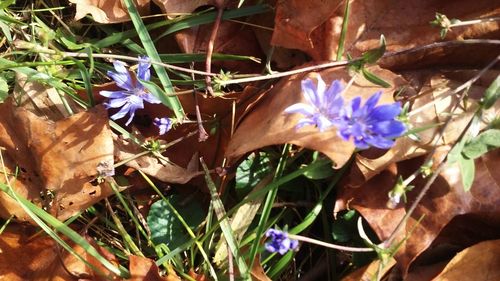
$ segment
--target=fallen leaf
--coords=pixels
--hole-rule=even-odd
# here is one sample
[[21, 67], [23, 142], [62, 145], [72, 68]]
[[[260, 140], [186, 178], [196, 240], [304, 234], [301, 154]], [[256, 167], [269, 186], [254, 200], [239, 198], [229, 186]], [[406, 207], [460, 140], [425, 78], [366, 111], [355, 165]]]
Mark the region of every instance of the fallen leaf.
[[[382, 155], [375, 158], [366, 156], [366, 154], [357, 154], [355, 163], [350, 173], [350, 185], [359, 186], [386, 168], [390, 164], [409, 159], [422, 155], [431, 150], [434, 146], [451, 145], [456, 141], [471, 119], [477, 107], [477, 103], [483, 95], [486, 89], [499, 73], [495, 69], [486, 74], [483, 80], [473, 86], [469, 89], [467, 102], [455, 111], [455, 116], [450, 122], [443, 134], [443, 138], [437, 139], [442, 126], [430, 128], [418, 134], [421, 139], [418, 143], [406, 137], [398, 139], [393, 147]], [[447, 118], [449, 113], [458, 99], [458, 95], [453, 95], [446, 97], [452, 91], [464, 83], [478, 72], [463, 71], [454, 71], [452, 72], [442, 72], [438, 74], [433, 73], [426, 80], [412, 105], [413, 114], [410, 119], [413, 128], [422, 128], [444, 122]], [[483, 112], [484, 120], [479, 128], [483, 128], [500, 113], [500, 102], [490, 109]]]
[[277, 1], [274, 32], [270, 44], [291, 49], [298, 49], [304, 51], [317, 60], [327, 60], [332, 59], [328, 44], [321, 36], [316, 36], [316, 34], [320, 34], [324, 32], [324, 25], [336, 12], [340, 8], [343, 1], [339, 0], [311, 0], [307, 1], [299, 0], [293, 0], [289, 1]]
[[[93, 257], [87, 254], [85, 250], [79, 246], [71, 243], [73, 250], [89, 263], [95, 268], [109, 277], [109, 278], [98, 274], [82, 261], [63, 249], [51, 238], [42, 234], [33, 238], [28, 235], [29, 231], [20, 227], [10, 227], [0, 235], [0, 275], [4, 280], [15, 281], [29, 280], [36, 281], [73, 281], [77, 277], [83, 279], [87, 279], [99, 281], [110, 280], [121, 280], [110, 272]], [[105, 249], [98, 246], [90, 237], [84, 236], [98, 251], [102, 255], [108, 260], [117, 265], [118, 263], [117, 259]]]
[[[500, 151], [496, 150], [476, 160], [476, 177], [470, 192], [465, 192], [461, 182], [460, 171], [457, 165], [449, 166], [444, 170], [433, 184], [410, 218], [407, 225], [398, 235], [396, 241], [400, 240], [415, 227], [413, 232], [399, 250], [395, 257], [404, 275], [406, 274], [409, 266], [418, 255], [428, 248], [444, 227], [456, 216], [466, 214], [479, 214], [483, 216], [500, 212], [500, 183], [492, 168], [500, 164]], [[419, 168], [422, 163], [422, 157], [391, 165], [387, 170], [374, 177], [359, 188], [351, 188], [345, 185], [340, 188], [335, 210], [337, 212], [347, 207], [357, 209], [369, 223], [382, 241], [388, 238], [407, 211], [403, 206], [393, 209], [386, 208], [388, 193], [394, 186], [399, 175], [406, 177]], [[408, 204], [411, 204], [425, 183], [424, 179], [418, 178], [411, 184], [416, 186], [408, 195]], [[436, 154], [435, 158], [441, 157], [446, 150]], [[420, 224], [416, 225], [417, 221], [424, 216]]]
[[[215, 40], [213, 52], [224, 54], [231, 54], [248, 56], [252, 57], [261, 58], [265, 56], [262, 51], [252, 28], [246, 25], [231, 21], [221, 21]], [[213, 27], [213, 24], [208, 24], [182, 30], [176, 33], [175, 37], [181, 50], [185, 53], [198, 53], [207, 51]], [[213, 65], [218, 67], [227, 71], [238, 72], [244, 69], [247, 73], [260, 72], [262, 68], [261, 64], [254, 61], [242, 60], [224, 60], [222, 61], [212, 61]], [[213, 69], [212, 72], [219, 72]]]
[[182, 281], [175, 273], [172, 269], [173, 274], [169, 274], [168, 276], [164, 277], [160, 276], [158, 268], [154, 261], [148, 258], [132, 255], [129, 258], [129, 266], [131, 277], [126, 280], [133, 281]]
[[153, 0], [153, 2], [161, 8], [164, 13], [168, 14], [169, 17], [174, 17], [175, 15], [179, 15], [191, 13], [199, 7], [211, 4], [214, 2], [211, 0], [192, 0], [188, 1], [184, 0]]
[[[440, 41], [439, 28], [433, 27], [429, 22], [434, 20], [436, 11], [450, 18], [457, 18], [463, 21], [481, 18], [494, 17], [500, 15], [500, 8], [493, 2], [488, 0], [468, 1], [464, 0], [444, 3], [438, 0], [415, 1], [403, 1], [383, 0], [381, 1], [351, 1], [351, 5], [345, 43], [345, 52], [355, 57], [366, 51], [377, 47], [380, 35], [384, 35], [387, 42], [387, 51], [391, 52], [418, 47]], [[344, 14], [344, 5], [339, 5], [342, 1], [335, 0], [325, 1], [297, 1], [278, 1], [276, 8], [276, 25], [272, 43], [275, 45], [304, 51], [316, 60], [335, 60]], [[447, 35], [446, 40], [461, 40], [471, 38], [498, 38], [499, 26], [497, 22], [488, 22], [479, 24], [454, 28]], [[403, 11], [412, 11], [410, 17]]]
[[[296, 75], [283, 79], [268, 93], [259, 102], [240, 122], [229, 144], [226, 155], [233, 159], [253, 150], [270, 145], [290, 143], [321, 152], [333, 160], [337, 167], [343, 166], [351, 156], [355, 148], [353, 142], [343, 141], [334, 129], [321, 133], [310, 125], [299, 130], [294, 129], [297, 122], [302, 116], [298, 114], [288, 115], [283, 113], [284, 109], [293, 104], [304, 101], [301, 89], [301, 81], [308, 77], [315, 77], [318, 73], [312, 73], [307, 75], [302, 74]], [[393, 87], [384, 89], [380, 104], [394, 102], [392, 95], [396, 89], [407, 83], [399, 76], [389, 71], [374, 67], [370, 70], [390, 83]], [[362, 77], [358, 77], [351, 87], [344, 95], [344, 100], [348, 103], [353, 97], [361, 96], [363, 101], [381, 89], [367, 81]], [[327, 84], [331, 83], [334, 79], [339, 79], [345, 83], [351, 79], [346, 70], [342, 69], [330, 69], [319, 72]]]
[[165, 158], [158, 157], [154, 155], [146, 155], [139, 157], [134, 156], [144, 151], [144, 149], [131, 140], [122, 138], [114, 134], [115, 146], [115, 155], [119, 162], [126, 161], [124, 164], [130, 167], [141, 171], [162, 181], [170, 183], [185, 183], [191, 180], [192, 178], [202, 174], [197, 168], [198, 159], [197, 154], [193, 154], [186, 168], [182, 168], [171, 161]]
[[[108, 0], [104, 1], [96, 0], [70, 0], [71, 3], [76, 4], [76, 9], [75, 20], [77, 21], [90, 14], [96, 22], [103, 23], [116, 23], [128, 21], [130, 20], [127, 9], [121, 0]], [[140, 14], [143, 15], [147, 14], [149, 12], [150, 0], [134, 0], [135, 5]]]
[[[53, 121], [36, 115], [22, 108], [16, 108], [11, 100], [0, 105], [0, 146], [5, 148], [4, 156], [5, 168], [10, 172], [19, 171], [15, 180], [11, 177], [11, 186], [22, 196], [41, 206], [46, 207], [51, 214], [62, 220], [68, 218], [112, 193], [107, 183], [94, 183], [95, 178], [102, 173], [113, 173], [113, 144], [107, 118], [107, 112], [101, 106], [73, 115], [69, 118]], [[14, 215], [21, 220], [29, 220], [18, 204], [4, 193], [0, 193], [0, 201], [3, 207], [0, 211], [1, 216], [7, 217]]]
[[[359, 268], [342, 279], [342, 281], [368, 281], [375, 280], [374, 275], [375, 277], [380, 266], [380, 260], [375, 260], [369, 264], [360, 268]], [[393, 259], [389, 259], [386, 265], [381, 268], [383, 269], [379, 272], [379, 276], [383, 277], [397, 262]]]
[[500, 263], [500, 240], [493, 240], [482, 242], [464, 250], [456, 255], [448, 264], [440, 274], [432, 280], [439, 281], [449, 281], [456, 280], [471, 281], [480, 280], [489, 281], [500, 280], [500, 267], [498, 266]]

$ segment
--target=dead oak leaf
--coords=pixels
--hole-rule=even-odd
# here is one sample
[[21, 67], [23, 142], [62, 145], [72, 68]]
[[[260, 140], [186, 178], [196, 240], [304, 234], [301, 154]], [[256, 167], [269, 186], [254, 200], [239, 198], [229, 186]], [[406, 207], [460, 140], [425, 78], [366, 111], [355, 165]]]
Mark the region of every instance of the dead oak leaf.
[[446, 266], [442, 272], [436, 277], [431, 280], [436, 281], [450, 281], [454, 280], [471, 281], [480, 280], [489, 281], [500, 280], [500, 267], [498, 266], [500, 263], [500, 240], [491, 240], [482, 242], [466, 249], [457, 254]]
[[[485, 74], [483, 80], [470, 88], [467, 95], [468, 99], [459, 106], [455, 112], [453, 117], [443, 133], [442, 137], [438, 139], [439, 133], [443, 127], [432, 124], [443, 124], [448, 117], [451, 110], [459, 99], [459, 94], [450, 95], [451, 92], [475, 75], [477, 71], [458, 71], [434, 73], [429, 75], [412, 104], [410, 122], [414, 128], [430, 128], [417, 134], [421, 138], [418, 142], [406, 137], [398, 139], [393, 147], [377, 158], [366, 157], [363, 153], [357, 154], [354, 168], [350, 172], [350, 184], [357, 187], [382, 171], [390, 164], [420, 156], [428, 152], [436, 145], [451, 145], [456, 141], [472, 118], [478, 106], [478, 102], [491, 82], [497, 77], [499, 71], [493, 70]], [[490, 122], [500, 113], [500, 103], [496, 103], [494, 107], [483, 112], [483, 121], [480, 128], [484, 128]]]
[[[398, 234], [396, 241], [403, 239], [414, 228], [408, 239], [402, 246], [395, 257], [404, 275], [413, 260], [421, 253], [429, 247], [444, 227], [456, 216], [466, 214], [491, 214], [500, 212], [500, 183], [492, 170], [500, 164], [500, 151], [496, 150], [476, 160], [476, 176], [470, 192], [465, 192], [461, 182], [461, 177], [458, 165], [449, 166], [444, 170], [433, 184], [410, 218], [405, 229]], [[419, 168], [422, 163], [423, 157], [410, 160], [391, 165], [389, 169], [374, 177], [359, 188], [350, 188], [348, 184], [341, 186], [335, 208], [336, 212], [348, 207], [358, 210], [375, 231], [381, 240], [387, 239], [406, 212], [403, 206], [393, 209], [386, 208], [388, 193], [394, 186], [399, 175], [406, 177]], [[408, 194], [408, 204], [411, 204], [425, 183], [425, 179], [418, 178], [413, 184], [415, 188]], [[442, 157], [443, 150], [434, 157], [437, 158]], [[416, 222], [423, 217], [420, 225]]]
[[[77, 21], [81, 19], [87, 15], [87, 14], [91, 14], [93, 18], [96, 22], [103, 23], [116, 23], [128, 21], [130, 20], [130, 18], [126, 7], [121, 0], [108, 0], [104, 1], [98, 0], [70, 0], [70, 2], [76, 4], [76, 9], [75, 20]], [[137, 8], [140, 14], [147, 14], [149, 11], [150, 0], [134, 0], [135, 5]]]
[[[99, 281], [110, 280], [121, 280], [109, 271], [98, 261], [79, 246], [69, 242], [74, 251], [101, 273], [108, 276], [104, 276], [96, 272], [81, 260], [64, 250], [51, 238], [42, 234], [34, 238], [29, 237], [25, 229], [18, 227], [9, 227], [0, 237], [0, 246], [1, 250], [0, 259], [0, 275], [4, 280], [17, 281], [27, 280], [38, 281], [71, 281], [78, 277], [83, 279], [87, 279]], [[105, 249], [97, 245], [94, 240], [87, 236], [85, 238], [101, 255], [114, 264], [119, 265], [116, 257]]]
[[[35, 203], [48, 209], [51, 214], [62, 220], [66, 219], [96, 202], [109, 195], [112, 191], [106, 183], [91, 183], [100, 174], [99, 167], [108, 166], [112, 171], [113, 161], [113, 143], [107, 119], [107, 112], [101, 107], [97, 107], [85, 112], [78, 113], [68, 118], [55, 121], [40, 117], [25, 109], [15, 107], [11, 101], [0, 104], [0, 145], [6, 149], [3, 153], [6, 170], [12, 173], [19, 169], [17, 176], [11, 178], [10, 182], [16, 192]], [[0, 198], [1, 203], [0, 214], [6, 218], [12, 214], [22, 220], [30, 220], [15, 201], [2, 192]]]
[[[343, 166], [351, 156], [355, 148], [352, 142], [344, 141], [338, 136], [335, 128], [321, 133], [314, 127], [309, 126], [296, 130], [295, 126], [302, 116], [298, 114], [284, 114], [284, 109], [295, 103], [304, 102], [301, 90], [301, 81], [308, 77], [314, 77], [317, 73], [312, 73], [307, 75], [301, 74], [282, 79], [273, 89], [268, 92], [240, 122], [229, 144], [226, 155], [231, 158], [236, 158], [250, 151], [270, 145], [290, 143], [321, 152], [331, 158], [337, 166]], [[346, 103], [358, 96], [365, 100], [381, 89], [359, 76], [343, 96]], [[401, 77], [389, 71], [374, 67], [370, 70], [394, 86], [382, 90], [383, 94], [379, 104], [394, 102], [392, 95], [396, 89], [406, 83]], [[327, 84], [336, 79], [343, 80], [344, 84], [351, 79], [347, 71], [343, 69], [330, 69], [319, 72]]]
[[[345, 41], [345, 51], [354, 56], [358, 56], [363, 52], [377, 47], [379, 38], [382, 33], [387, 39], [387, 51], [389, 52], [412, 48], [440, 41], [439, 28], [431, 26], [429, 22], [433, 20], [436, 12], [444, 14], [450, 18], [457, 18], [463, 21], [474, 19], [499, 16], [500, 9], [494, 1], [487, 0], [469, 1], [465, 0], [449, 2], [445, 2], [437, 0], [421, 0], [404, 1], [383, 0], [379, 1], [351, 1], [349, 20]], [[298, 1], [279, 1], [277, 5], [275, 34], [273, 36], [273, 44], [289, 48], [303, 50], [316, 60], [335, 60], [344, 14], [344, 5], [339, 5], [340, 1], [333, 0], [327, 1]], [[498, 22], [489, 22], [473, 25], [455, 28], [447, 35], [446, 40], [450, 40], [474, 38], [497, 38], [499, 30]], [[304, 19], [310, 20], [312, 24], [308, 24]], [[307, 5], [311, 5], [310, 9], [303, 8]], [[300, 6], [302, 9], [293, 9]]]

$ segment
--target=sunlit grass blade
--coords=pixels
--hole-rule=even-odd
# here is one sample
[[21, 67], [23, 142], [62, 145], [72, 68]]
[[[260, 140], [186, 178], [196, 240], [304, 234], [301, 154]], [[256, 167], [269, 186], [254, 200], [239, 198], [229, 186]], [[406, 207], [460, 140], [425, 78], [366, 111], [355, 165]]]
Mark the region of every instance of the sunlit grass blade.
[[[123, 0], [126, 6], [138, 35], [145, 49], [148, 56], [152, 61], [161, 62], [161, 58], [159, 56], [155, 46], [134, 4], [133, 0]], [[181, 122], [184, 118], [184, 112], [179, 100], [176, 96], [165, 96], [163, 95], [158, 97], [165, 105], [172, 109], [177, 119]], [[165, 68], [156, 64], [152, 64], [165, 91], [168, 95], [172, 95], [175, 93], [172, 85]]]
[[248, 278], [249, 270], [248, 266], [243, 258], [240, 254], [238, 244], [233, 233], [231, 226], [229, 222], [222, 202], [220, 198], [215, 185], [211, 177], [208, 169], [205, 163], [201, 161], [202, 166], [205, 173], [205, 179], [211, 195], [211, 202], [214, 208], [217, 218], [220, 222], [220, 226], [224, 237], [229, 248], [232, 254], [236, 261], [240, 273], [243, 278]]

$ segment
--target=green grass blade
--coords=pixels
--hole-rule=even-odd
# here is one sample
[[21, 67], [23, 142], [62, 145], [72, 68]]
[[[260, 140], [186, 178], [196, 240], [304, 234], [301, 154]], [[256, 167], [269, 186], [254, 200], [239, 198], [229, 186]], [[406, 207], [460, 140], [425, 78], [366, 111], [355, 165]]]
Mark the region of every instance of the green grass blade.
[[[161, 62], [161, 59], [151, 38], [134, 4], [133, 0], [123, 0], [129, 13], [132, 21], [142, 43], [145, 49], [147, 54], [151, 60], [157, 62]], [[169, 96], [163, 96], [159, 97], [163, 104], [167, 106], [172, 109], [177, 119], [181, 122], [184, 118], [184, 112], [179, 100], [177, 96], [172, 96], [175, 92], [172, 85], [165, 68], [159, 65], [153, 64], [153, 67], [155, 70], [165, 91]]]
[[225, 212], [223, 204], [220, 198], [215, 185], [211, 178], [210, 173], [205, 163], [201, 161], [202, 166], [205, 172], [205, 179], [211, 195], [211, 199], [216, 215], [220, 222], [220, 226], [224, 237], [228, 246], [234, 257], [241, 275], [244, 278], [248, 278], [249, 270], [248, 266], [243, 258], [240, 254], [238, 244], [233, 233], [232, 229]]

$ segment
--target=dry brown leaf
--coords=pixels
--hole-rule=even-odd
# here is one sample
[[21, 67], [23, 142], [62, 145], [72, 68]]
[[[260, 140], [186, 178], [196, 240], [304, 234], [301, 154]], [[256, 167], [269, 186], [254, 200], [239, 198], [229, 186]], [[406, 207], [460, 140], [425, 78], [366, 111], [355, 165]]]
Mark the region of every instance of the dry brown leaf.
[[[376, 158], [367, 157], [363, 154], [356, 155], [355, 167], [350, 172], [350, 185], [359, 186], [383, 170], [389, 165], [400, 161], [413, 158], [428, 152], [435, 145], [450, 145], [454, 143], [463, 131], [472, 117], [474, 112], [477, 108], [477, 102], [483, 95], [486, 89], [500, 72], [493, 70], [485, 75], [484, 79], [470, 88], [467, 102], [455, 112], [456, 116], [452, 119], [444, 132], [443, 137], [436, 142], [441, 127], [435, 127], [418, 133], [422, 141], [416, 142], [408, 138], [401, 138], [397, 140], [394, 146], [383, 155]], [[449, 113], [458, 99], [457, 95], [445, 97], [448, 93], [464, 83], [478, 72], [455, 71], [447, 73], [432, 74], [421, 88], [412, 106], [412, 111], [416, 110], [420, 112], [410, 117], [410, 122], [414, 128], [420, 128], [443, 122], [447, 119]], [[496, 103], [494, 107], [484, 112], [484, 121], [480, 127], [484, 127], [500, 113], [500, 103]]]
[[[456, 216], [466, 214], [479, 214], [483, 215], [500, 213], [500, 182], [493, 169], [500, 164], [500, 151], [496, 150], [476, 160], [476, 177], [470, 192], [465, 192], [461, 182], [460, 170], [457, 165], [447, 167], [440, 175], [431, 187], [429, 191], [410, 218], [406, 228], [398, 234], [398, 239], [402, 239], [403, 235], [415, 227], [414, 231], [395, 257], [405, 275], [411, 262], [431, 244], [445, 226]], [[348, 207], [358, 210], [369, 223], [381, 240], [387, 239], [406, 212], [402, 205], [395, 209], [387, 209], [388, 193], [394, 186], [398, 175], [407, 176], [420, 167], [422, 163], [422, 157], [410, 160], [391, 165], [390, 169], [374, 177], [362, 186], [358, 188], [351, 188], [345, 185], [339, 190], [339, 194], [334, 211], [338, 211]], [[408, 195], [408, 201], [410, 205], [425, 183], [424, 179], [419, 178], [413, 183], [415, 187]], [[416, 222], [424, 215], [425, 216], [419, 225], [415, 226]], [[443, 152], [435, 154], [435, 158], [441, 158]]]
[[[11, 183], [13, 187], [20, 195], [37, 204], [46, 207], [51, 214], [62, 220], [66, 219], [112, 193], [106, 183], [93, 183], [94, 179], [101, 173], [108, 173], [113, 171], [113, 144], [107, 118], [107, 112], [101, 107], [97, 107], [85, 112], [79, 113], [65, 119], [54, 121], [36, 115], [22, 108], [16, 108], [10, 100], [0, 105], [0, 145], [6, 149], [3, 153], [6, 169], [13, 173], [18, 166], [19, 172], [15, 181], [13, 177]], [[0, 193], [0, 199], [1, 205], [0, 214], [5, 217], [13, 215], [22, 220], [29, 219], [16, 202], [9, 198], [5, 193]], [[45, 201], [41, 198], [45, 193]]]
[[169, 16], [180, 14], [192, 13], [194, 11], [199, 7], [206, 5], [212, 4], [214, 2], [211, 0], [188, 0], [190, 1], [182, 0], [153, 0], [153, 2], [161, 8], [164, 13], [169, 14]]
[[[16, 281], [22, 281], [26, 280], [37, 281], [72, 281], [77, 278], [100, 281], [109, 280], [121, 280], [110, 272], [92, 256], [88, 255], [84, 249], [79, 246], [72, 245], [73, 250], [101, 272], [110, 277], [109, 279], [96, 273], [84, 263], [80, 260], [60, 247], [52, 238], [42, 235], [31, 238], [25, 229], [10, 227], [0, 235], [0, 274], [3, 280]], [[99, 246], [90, 238], [86, 236], [86, 238], [98, 251], [102, 255], [108, 260], [117, 265], [118, 263], [117, 259], [105, 249]], [[72, 272], [72, 276], [67, 272]]]
[[292, 0], [290, 1], [278, 1], [276, 5], [276, 12], [274, 33], [271, 40], [271, 44], [291, 49], [298, 49], [304, 51], [317, 60], [327, 59], [332, 59], [329, 48], [331, 46], [326, 46], [330, 42], [325, 42], [324, 38], [313, 33], [321, 34], [325, 31], [323, 26], [334, 14], [341, 6], [343, 0], [311, 0], [307, 1], [299, 0]]
[[[252, 28], [243, 24], [230, 21], [222, 21], [219, 27], [217, 35], [214, 44], [213, 52], [218, 53], [233, 54], [249, 56], [259, 58], [264, 57], [262, 51]], [[174, 35], [181, 50], [186, 53], [193, 53], [206, 52], [212, 31], [213, 24], [203, 25], [179, 31]], [[223, 60], [225, 61], [213, 61], [214, 66], [222, 68], [226, 71], [239, 72], [243, 69], [248, 73], [261, 72], [262, 65], [253, 61]], [[217, 70], [212, 70], [212, 72], [217, 72]]]
[[[377, 273], [380, 265], [380, 260], [375, 260], [369, 264], [358, 269], [348, 275], [341, 280], [343, 281], [369, 281], [373, 280]], [[384, 266], [378, 276], [384, 276], [396, 263], [395, 259], [390, 259], [385, 266]]]
[[[318, 73], [312, 73], [307, 75], [302, 74], [283, 79], [245, 116], [238, 126], [229, 144], [226, 154], [231, 158], [236, 158], [246, 153], [262, 147], [277, 144], [290, 143], [321, 152], [325, 154], [334, 161], [335, 165], [342, 166], [348, 161], [354, 151], [354, 146], [352, 142], [344, 141], [339, 137], [334, 129], [321, 133], [316, 128], [309, 126], [296, 131], [295, 126], [302, 116], [298, 114], [288, 115], [283, 113], [284, 109], [293, 104], [304, 101], [301, 91], [301, 81], [308, 77], [315, 77]], [[403, 86], [406, 82], [399, 76], [389, 71], [374, 67], [370, 69], [377, 75], [390, 83], [393, 87], [384, 89], [380, 104], [389, 103], [394, 101], [392, 96], [396, 88]], [[375, 86], [361, 77], [358, 77], [350, 89], [344, 94], [344, 98], [348, 103], [353, 97], [361, 96], [363, 101], [381, 89]], [[338, 78], [345, 83], [351, 79], [345, 69], [329, 69], [319, 72], [327, 84]]]
[[435, 281], [453, 281], [457, 280], [466, 281], [474, 281], [478, 280], [487, 281], [491, 281], [500, 280], [500, 240], [494, 240], [490, 241], [485, 241], [464, 250], [456, 255], [438, 276], [433, 279]]
[[115, 135], [114, 138], [115, 142], [115, 155], [119, 162], [131, 159], [124, 164], [130, 167], [139, 170], [162, 181], [170, 183], [185, 183], [189, 181], [194, 177], [195, 177], [204, 173], [198, 171], [198, 157], [196, 153], [190, 151], [189, 153], [192, 153], [191, 160], [185, 169], [166, 159], [159, 158], [152, 155], [147, 155], [136, 158], [134, 156], [144, 151], [144, 149], [131, 140], [121, 138]]
[[[130, 20], [126, 6], [123, 4], [122, 0], [108, 0], [104, 1], [100, 0], [70, 0], [70, 2], [76, 4], [76, 9], [75, 20], [80, 20], [88, 14], [90, 14], [96, 22], [103, 23], [115, 23], [122, 22]], [[149, 13], [150, 0], [134, 0], [135, 5], [141, 15], [145, 15]]]
[[133, 281], [182, 281], [176, 274], [170, 274], [165, 277], [160, 276], [159, 270], [154, 261], [148, 258], [132, 255], [129, 258], [130, 279], [126, 280]]
[[[499, 16], [500, 8], [495, 1], [486, 0], [470, 1], [465, 0], [449, 2], [434, 0], [422, 1], [418, 0], [406, 1], [382, 0], [378, 1], [351, 1], [351, 8], [345, 44], [345, 51], [356, 57], [363, 52], [378, 46], [378, 39], [382, 33], [387, 39], [387, 51], [391, 52], [429, 44], [434, 42], [441, 41], [438, 28], [432, 26], [428, 23], [433, 20], [437, 11], [451, 18], [466, 20]], [[303, 50], [316, 60], [335, 60], [343, 19], [344, 7], [338, 3], [346, 1], [335, 0], [323, 1], [297, 1], [278, 1], [277, 5], [275, 34], [272, 41], [274, 45]], [[446, 40], [477, 38], [498, 38], [499, 25], [496, 21], [474, 25], [454, 28], [447, 36]]]

